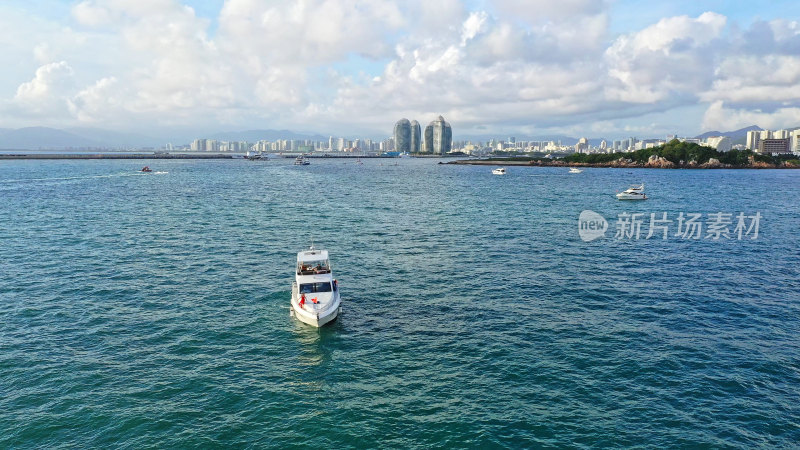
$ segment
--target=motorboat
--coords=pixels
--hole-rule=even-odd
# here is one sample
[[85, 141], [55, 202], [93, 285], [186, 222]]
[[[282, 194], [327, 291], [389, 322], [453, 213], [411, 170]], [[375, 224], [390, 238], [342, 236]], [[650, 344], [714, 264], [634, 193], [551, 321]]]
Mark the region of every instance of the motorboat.
[[644, 192], [644, 184], [631, 186], [629, 188], [622, 192], [617, 193], [616, 196], [619, 200], [644, 200], [648, 198]]
[[320, 327], [334, 320], [341, 312], [341, 300], [337, 280], [333, 278], [327, 250], [316, 249], [312, 244], [309, 250], [299, 252], [297, 256], [296, 277], [295, 281], [292, 285], [292, 295], [291, 299], [292, 313], [298, 320], [311, 326]]
[[311, 163], [305, 157], [304, 155], [299, 155], [295, 160], [294, 165], [308, 165]]
[[495, 168], [497, 169], [493, 169], [492, 172], [495, 175], [505, 175], [506, 173], [506, 169], [504, 168]]
[[262, 152], [254, 153], [252, 154], [248, 151], [245, 157], [245, 158], [251, 161], [267, 160], [269, 159], [268, 155]]
[[584, 170], [575, 167], [571, 167], [569, 170], [569, 173], [575, 174], [584, 172], [582, 171]]
[[141, 169], [141, 172], [147, 173], [152, 172], [152, 169], [149, 168], [149, 166], [146, 166]]

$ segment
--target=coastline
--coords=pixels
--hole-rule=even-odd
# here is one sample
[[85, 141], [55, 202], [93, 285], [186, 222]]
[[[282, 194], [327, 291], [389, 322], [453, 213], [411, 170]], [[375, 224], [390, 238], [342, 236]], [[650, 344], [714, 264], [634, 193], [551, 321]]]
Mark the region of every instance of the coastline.
[[564, 167], [600, 168], [651, 169], [800, 169], [800, 166], [785, 164], [778, 165], [764, 162], [755, 162], [745, 165], [735, 165], [712, 162], [701, 164], [690, 164], [676, 165], [659, 159], [642, 163], [630, 160], [620, 159], [609, 162], [593, 163], [572, 162], [529, 159], [463, 159], [449, 162], [445, 164], [467, 165], [506, 166]]

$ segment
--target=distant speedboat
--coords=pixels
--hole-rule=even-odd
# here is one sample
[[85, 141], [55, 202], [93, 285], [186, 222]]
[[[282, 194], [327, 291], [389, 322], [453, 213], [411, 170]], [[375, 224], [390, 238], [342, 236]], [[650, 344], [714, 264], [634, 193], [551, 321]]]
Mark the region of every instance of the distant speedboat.
[[495, 175], [505, 175], [506, 173], [506, 169], [504, 168], [496, 168], [498, 169], [493, 169], [492, 172]]
[[332, 274], [327, 250], [318, 250], [312, 245], [309, 250], [299, 252], [297, 256], [296, 279], [292, 286], [291, 304], [293, 315], [302, 322], [316, 327], [320, 327], [334, 320], [341, 311], [341, 300], [337, 283]]
[[630, 187], [624, 191], [616, 194], [616, 197], [620, 200], [645, 200], [648, 198], [644, 192], [644, 184], [636, 186], [636, 185]]
[[578, 174], [576, 173], [581, 173], [584, 171], [575, 167], [573, 167], [569, 169], [569, 173], [573, 173]]
[[148, 167], [150, 166], [146, 166], [141, 169], [141, 172], [145, 172], [146, 173], [152, 172], [152, 170]]
[[309, 165], [310, 163], [311, 162], [307, 160], [304, 155], [299, 155], [295, 160], [294, 165]]
[[252, 161], [263, 160], [268, 160], [269, 158], [267, 154], [260, 152], [251, 154], [249, 151], [245, 156], [245, 158]]

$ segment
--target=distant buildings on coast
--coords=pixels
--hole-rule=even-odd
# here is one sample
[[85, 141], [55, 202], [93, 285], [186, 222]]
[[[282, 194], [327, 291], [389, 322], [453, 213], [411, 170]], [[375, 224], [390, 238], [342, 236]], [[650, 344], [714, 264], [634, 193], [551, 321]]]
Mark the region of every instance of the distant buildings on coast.
[[[321, 152], [340, 152], [373, 155], [392, 153], [407, 153], [443, 155], [453, 152], [452, 127], [441, 115], [422, 129], [416, 120], [402, 119], [395, 124], [393, 135], [383, 140], [361, 139], [351, 139], [331, 136], [326, 140], [299, 140], [295, 139], [261, 140], [254, 142], [231, 142], [208, 139], [195, 139], [189, 146], [188, 150], [195, 152], [235, 152], [278, 153], [283, 152], [298, 153]], [[167, 150], [182, 150], [168, 144]], [[459, 149], [468, 143], [461, 141]]]
[[195, 139], [188, 148], [175, 148], [169, 145], [166, 150], [189, 150], [197, 152], [235, 152], [278, 153], [282, 152], [297, 153], [323, 152], [327, 153], [342, 152], [363, 155], [397, 154], [404, 153], [437, 156], [452, 154], [463, 154], [481, 156], [492, 154], [541, 154], [558, 156], [573, 153], [606, 153], [629, 152], [661, 146], [674, 139], [706, 146], [721, 152], [727, 152], [733, 149], [750, 149], [757, 153], [772, 154], [800, 153], [800, 130], [764, 130], [748, 132], [745, 143], [740, 140], [735, 144], [728, 136], [711, 136], [703, 138], [693, 138], [668, 135], [663, 139], [642, 139], [632, 136], [625, 139], [614, 140], [579, 138], [576, 144], [564, 143], [560, 140], [520, 140], [512, 136], [505, 139], [491, 139], [484, 141], [453, 140], [452, 126], [440, 115], [423, 128], [417, 120], [400, 119], [394, 125], [391, 136], [381, 140], [356, 138], [352, 139], [331, 136], [326, 140], [295, 139], [261, 140], [254, 142], [229, 142], [205, 139]]
[[800, 152], [800, 129], [794, 130], [782, 130], [772, 131], [768, 130], [752, 131], [747, 132], [745, 147], [758, 153], [771, 154], [783, 154], [796, 153]]

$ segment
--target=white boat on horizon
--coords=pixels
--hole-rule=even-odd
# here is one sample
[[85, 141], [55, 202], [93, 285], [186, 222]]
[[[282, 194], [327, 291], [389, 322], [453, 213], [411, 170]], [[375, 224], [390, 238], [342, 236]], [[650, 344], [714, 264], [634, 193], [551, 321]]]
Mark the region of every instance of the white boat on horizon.
[[291, 299], [292, 313], [298, 320], [309, 325], [320, 327], [334, 320], [341, 313], [341, 301], [337, 281], [333, 277], [328, 256], [328, 251], [315, 249], [313, 245], [308, 250], [297, 253], [296, 278], [292, 285], [292, 295]]
[[494, 169], [492, 170], [492, 174], [497, 175], [505, 175], [506, 173], [506, 169], [501, 167], [501, 168]]
[[308, 165], [311, 163], [305, 157], [305, 155], [299, 155], [295, 160], [294, 165]]
[[569, 173], [577, 174], [578, 173], [582, 173], [583, 171], [584, 170], [575, 167], [571, 167], [569, 170]]
[[616, 196], [619, 200], [645, 200], [648, 198], [644, 192], [644, 184], [630, 186], [629, 188], [622, 192], [617, 193]]

